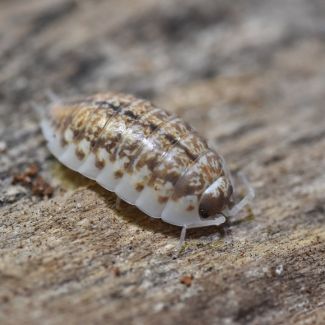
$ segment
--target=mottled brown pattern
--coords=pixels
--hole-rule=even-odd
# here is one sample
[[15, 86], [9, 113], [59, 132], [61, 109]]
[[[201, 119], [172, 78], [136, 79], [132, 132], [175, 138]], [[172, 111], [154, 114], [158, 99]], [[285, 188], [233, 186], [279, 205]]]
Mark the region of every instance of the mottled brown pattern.
[[105, 166], [105, 162], [102, 160], [96, 159], [95, 164], [96, 167], [100, 170], [104, 168]]
[[140, 154], [145, 145], [145, 141], [156, 131], [161, 128], [164, 123], [170, 119], [170, 114], [160, 109], [154, 108], [146, 114], [141, 116], [129, 129], [122, 144], [121, 143], [120, 149], [118, 155], [120, 159], [127, 158], [127, 160], [124, 164], [124, 167], [127, 172], [131, 173], [133, 169], [133, 163]]
[[59, 134], [63, 137], [66, 130], [69, 129], [73, 132], [74, 142], [77, 143], [83, 139], [90, 141], [96, 140], [105, 125], [114, 115], [118, 114], [120, 107], [127, 107], [136, 100], [134, 97], [127, 95], [109, 93], [105, 94], [99, 94], [82, 99], [73, 100], [58, 104], [52, 109], [51, 113], [54, 125]]
[[[139, 156], [139, 159], [136, 161], [134, 166], [135, 170], [140, 170], [146, 165], [153, 172], [157, 165], [163, 162], [164, 158], [168, 153], [171, 148], [182, 138], [184, 138], [189, 135], [190, 131], [182, 122], [181, 118], [174, 118], [166, 123], [153, 134], [149, 137], [147, 145], [143, 146]], [[148, 160], [149, 164], [146, 164]]]
[[137, 191], [140, 192], [144, 189], [144, 185], [140, 183], [137, 183], [135, 188], [136, 188]]
[[52, 125], [56, 131], [58, 136], [60, 137], [60, 142], [62, 146], [64, 146], [68, 144], [64, 137], [64, 133], [68, 127], [69, 129], [71, 125], [75, 115], [79, 113], [81, 109], [80, 107], [67, 105], [68, 104], [63, 104], [61, 105], [56, 105], [52, 108], [50, 117], [51, 119]]
[[215, 215], [222, 212], [226, 207], [230, 207], [232, 203], [231, 201], [231, 197], [233, 193], [233, 188], [231, 183], [229, 179], [223, 175], [223, 177], [218, 178], [218, 187], [209, 190], [204, 193], [201, 197], [199, 205], [199, 213], [202, 218], [207, 218]]
[[105, 110], [97, 109], [94, 115], [94, 107], [90, 106], [81, 105], [80, 107], [73, 105], [64, 104], [59, 106], [55, 106], [52, 112], [52, 118], [54, 122], [53, 124], [60, 138], [61, 143], [68, 144], [67, 138], [65, 140], [65, 133], [68, 129], [72, 131], [74, 143], [78, 143], [81, 139], [86, 139], [89, 141], [94, 140], [96, 136], [104, 125], [107, 119], [109, 119], [113, 112], [112, 110]]
[[66, 103], [54, 104], [52, 109], [51, 110], [51, 120], [52, 124], [55, 128], [58, 131], [63, 132], [70, 124], [74, 114], [81, 109], [80, 108], [80, 107], [72, 105], [69, 105]]
[[75, 152], [79, 160], [83, 160], [85, 157], [85, 153], [81, 150], [80, 150], [77, 148]]
[[[53, 112], [54, 124], [62, 137], [66, 142], [65, 133], [69, 128], [73, 134], [73, 143], [77, 145], [76, 153], [80, 159], [85, 159], [85, 154], [78, 145], [83, 139], [90, 142], [90, 151], [97, 156], [95, 166], [101, 170], [106, 164], [114, 162], [118, 159], [122, 162], [122, 168], [114, 172], [115, 178], [122, 178], [124, 173], [137, 174], [147, 167], [147, 172], [142, 175], [134, 185], [137, 191], [142, 191], [145, 186], [149, 186], [158, 193], [158, 199], [160, 203], [165, 203], [170, 198], [177, 201], [181, 196], [194, 195], [200, 197], [206, 187], [223, 174], [221, 159], [218, 154], [209, 149], [207, 143], [192, 128], [179, 118], [161, 109], [156, 108], [150, 102], [127, 95], [109, 93], [95, 95], [82, 100], [72, 101], [55, 108]], [[99, 157], [99, 151], [104, 149], [108, 157], [104, 160]], [[224, 202], [227, 202], [228, 193], [224, 193]]]
[[197, 134], [193, 132], [188, 127], [184, 133], [182, 137], [176, 141], [170, 141], [171, 143], [170, 147], [167, 149], [165, 154], [161, 162], [157, 166], [154, 170], [152, 175], [149, 181], [149, 185], [155, 184], [155, 189], [160, 191], [159, 184], [162, 186], [168, 181], [175, 185], [180, 177], [189, 166], [191, 166], [201, 153], [207, 150], [207, 145], [205, 141], [200, 138]]
[[175, 186], [175, 190], [171, 199], [176, 200], [187, 195], [196, 195], [200, 197], [208, 185], [212, 184], [217, 178], [221, 176], [224, 172], [222, 168], [222, 162], [220, 156], [212, 150], [207, 151], [202, 153], [202, 155], [189, 167], [178, 181]]
[[[130, 134], [130, 131], [134, 125], [137, 125], [138, 121], [142, 119], [142, 116], [146, 115], [152, 111], [152, 107], [150, 103], [146, 101], [133, 99], [132, 101], [116, 102], [124, 106], [119, 106], [119, 110], [108, 120], [97, 138], [96, 143], [93, 144], [92, 151], [97, 155], [98, 150], [101, 148], [105, 148], [109, 156], [110, 161], [115, 161], [119, 154], [119, 158], [123, 157], [123, 153], [128, 149], [132, 148], [136, 151], [136, 141], [131, 141], [131, 144], [127, 145], [130, 142], [128, 138], [134, 139], [136, 138], [132, 135], [126, 138], [126, 134]], [[130, 153], [126, 156], [130, 157]]]

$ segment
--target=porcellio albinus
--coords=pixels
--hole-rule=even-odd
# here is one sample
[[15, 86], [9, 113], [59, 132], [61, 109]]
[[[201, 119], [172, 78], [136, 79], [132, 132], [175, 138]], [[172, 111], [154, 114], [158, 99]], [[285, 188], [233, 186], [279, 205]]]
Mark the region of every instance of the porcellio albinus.
[[187, 124], [175, 115], [156, 107], [148, 101], [123, 94], [109, 92], [74, 100], [53, 103], [42, 119], [41, 126], [50, 151], [61, 163], [87, 177], [94, 180], [106, 189], [115, 192], [119, 198], [136, 206], [151, 217], [159, 218], [168, 223], [183, 227], [182, 235], [184, 239], [186, 228], [190, 228], [224, 224], [226, 217], [236, 213], [254, 196], [252, 188], [241, 202], [235, 205], [233, 201], [233, 187], [223, 159], [219, 154], [208, 146], [206, 141]]

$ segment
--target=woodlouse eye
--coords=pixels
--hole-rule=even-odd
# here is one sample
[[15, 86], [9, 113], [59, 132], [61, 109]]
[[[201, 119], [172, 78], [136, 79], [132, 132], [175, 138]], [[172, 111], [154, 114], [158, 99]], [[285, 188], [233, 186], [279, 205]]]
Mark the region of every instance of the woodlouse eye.
[[209, 217], [208, 211], [202, 207], [200, 204], [199, 210], [199, 214], [201, 218], [205, 218], [204, 219]]

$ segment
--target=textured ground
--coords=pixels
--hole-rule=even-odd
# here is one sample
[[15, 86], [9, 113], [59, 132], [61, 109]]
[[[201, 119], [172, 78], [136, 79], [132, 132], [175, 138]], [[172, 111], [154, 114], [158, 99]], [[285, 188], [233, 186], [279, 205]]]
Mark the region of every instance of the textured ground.
[[[258, 0], [236, 1], [218, 0], [165, 1], [141, 0], [97, 1], [8, 0], [0, 2], [0, 324], [78, 324], [82, 323], [111, 324], [248, 324], [325, 324], [325, 93], [325, 3], [321, 0]], [[179, 229], [147, 217], [135, 208], [123, 203], [119, 211], [114, 206], [115, 196], [58, 164], [48, 152], [38, 126], [32, 103], [45, 104], [49, 88], [63, 97], [111, 89], [142, 96], [178, 114], [195, 127], [224, 155], [232, 171], [243, 170], [258, 193], [251, 210], [243, 211], [239, 219], [224, 229], [211, 228], [190, 231], [187, 242], [178, 259], [171, 258], [179, 237]]]

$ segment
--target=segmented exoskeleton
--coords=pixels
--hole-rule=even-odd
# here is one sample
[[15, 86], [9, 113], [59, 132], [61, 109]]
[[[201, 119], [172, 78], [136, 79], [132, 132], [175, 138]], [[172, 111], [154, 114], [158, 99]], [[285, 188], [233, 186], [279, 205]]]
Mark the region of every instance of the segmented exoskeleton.
[[113, 93], [103, 93], [77, 100], [54, 103], [47, 112], [41, 123], [42, 129], [50, 150], [55, 157], [66, 166], [94, 180], [108, 190], [114, 192], [125, 201], [136, 206], [149, 215], [174, 225], [190, 228], [221, 224], [225, 222], [225, 217], [241, 208], [248, 200], [234, 207], [233, 196], [233, 188], [224, 161], [220, 155], [208, 146], [206, 141], [177, 116], [155, 106], [149, 102], [129, 95]]

